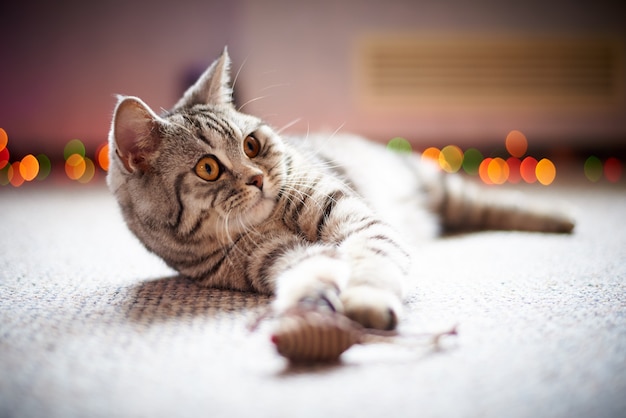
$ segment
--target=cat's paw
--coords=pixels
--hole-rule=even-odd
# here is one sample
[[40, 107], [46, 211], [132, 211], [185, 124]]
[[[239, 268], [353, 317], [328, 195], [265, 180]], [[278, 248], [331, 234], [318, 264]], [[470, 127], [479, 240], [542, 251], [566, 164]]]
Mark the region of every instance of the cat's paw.
[[329, 310], [335, 312], [343, 312], [343, 304], [340, 298], [340, 290], [345, 284], [349, 276], [349, 267], [344, 261], [327, 257], [322, 256], [312, 258], [298, 265], [282, 275], [277, 281], [276, 298], [273, 305], [274, 310], [279, 313], [283, 313], [291, 309], [300, 309]]
[[400, 299], [392, 292], [369, 286], [359, 286], [355, 287], [349, 287], [342, 292], [341, 297], [345, 315], [367, 328], [371, 328], [383, 330], [392, 330], [396, 328], [402, 307]]

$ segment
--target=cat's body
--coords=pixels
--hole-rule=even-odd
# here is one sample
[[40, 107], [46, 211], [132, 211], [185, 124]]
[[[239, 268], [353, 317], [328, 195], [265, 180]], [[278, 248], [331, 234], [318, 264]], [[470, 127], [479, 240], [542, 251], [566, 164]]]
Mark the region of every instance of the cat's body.
[[344, 135], [283, 138], [257, 118], [237, 112], [232, 105], [228, 71], [229, 60], [226, 51], [170, 111], [159, 117], [138, 98], [122, 97], [116, 109], [110, 135], [111, 165], [107, 182], [117, 198], [128, 226], [146, 246], [179, 272], [211, 286], [276, 294], [275, 308], [282, 310], [304, 303], [327, 306], [373, 328], [394, 328], [401, 306], [403, 287], [410, 275], [415, 243], [434, 236], [440, 225], [449, 228], [472, 229], [517, 229], [568, 233], [574, 224], [564, 216], [524, 207], [521, 199], [477, 191], [476, 185], [464, 183], [460, 177], [446, 176], [431, 165], [421, 162], [417, 155], [402, 155], [356, 137]]

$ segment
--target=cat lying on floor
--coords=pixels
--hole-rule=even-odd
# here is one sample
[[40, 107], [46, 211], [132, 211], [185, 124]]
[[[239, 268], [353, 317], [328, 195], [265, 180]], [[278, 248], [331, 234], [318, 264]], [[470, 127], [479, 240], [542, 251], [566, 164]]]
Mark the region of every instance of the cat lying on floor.
[[119, 97], [110, 132], [110, 166], [107, 182], [117, 199], [129, 228], [146, 247], [183, 275], [200, 280], [204, 285], [274, 294], [274, 306], [279, 312], [301, 304], [322, 306], [344, 314], [369, 328], [395, 329], [402, 306], [403, 288], [409, 278], [415, 249], [409, 242], [428, 240], [439, 229], [512, 229], [552, 232], [570, 232], [575, 224], [566, 216], [532, 207], [522, 198], [492, 190], [481, 189], [459, 176], [444, 174], [415, 155], [394, 153], [375, 143], [350, 135], [293, 137], [283, 137], [260, 119], [240, 112], [233, 106], [229, 70], [230, 61], [226, 50], [170, 110], [159, 116], [138, 97]]

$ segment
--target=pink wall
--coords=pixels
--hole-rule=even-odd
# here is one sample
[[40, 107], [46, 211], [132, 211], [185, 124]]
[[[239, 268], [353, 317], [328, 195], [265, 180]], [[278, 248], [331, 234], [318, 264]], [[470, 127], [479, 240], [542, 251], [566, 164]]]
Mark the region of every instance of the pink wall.
[[247, 108], [250, 112], [263, 115], [280, 127], [297, 118], [302, 120], [290, 130], [300, 132], [320, 129], [359, 132], [383, 141], [396, 136], [405, 136], [418, 145], [443, 145], [451, 143], [476, 146], [485, 143], [500, 143], [510, 129], [520, 129], [549, 146], [576, 145], [590, 140], [609, 143], [626, 138], [626, 105], [623, 97], [626, 91], [622, 85], [622, 101], [616, 107], [596, 106], [537, 108], [513, 108], [469, 106], [448, 107], [423, 105], [414, 109], [403, 109], [367, 107], [359, 98], [355, 85], [355, 48], [364, 37], [379, 34], [414, 34], [425, 39], [455, 36], [460, 39], [470, 36], [494, 37], [509, 36], [605, 36], [626, 41], [626, 25], [622, 24], [623, 8], [618, 2], [558, 1], [547, 2], [535, 0], [520, 2], [481, 0], [471, 1], [335, 1], [325, 0], [297, 4], [283, 0], [262, 1], [247, 0], [241, 17], [245, 50], [250, 54], [244, 70], [247, 94], [251, 97], [269, 96], [250, 104]]
[[1, 6], [0, 126], [8, 132], [11, 148], [16, 152], [56, 152], [71, 138], [80, 138], [92, 148], [105, 140], [116, 93], [139, 95], [156, 109], [170, 107], [182, 89], [182, 80], [190, 68], [206, 65], [228, 44], [237, 69], [244, 63], [237, 85], [241, 103], [261, 96], [270, 96], [246, 105], [246, 110], [264, 117], [279, 127], [299, 117], [301, 121], [290, 130], [303, 132], [309, 129], [345, 130], [369, 134], [382, 140], [400, 134], [423, 143], [471, 143], [500, 140], [509, 128], [523, 129], [557, 145], [592, 139], [606, 141], [626, 138], [626, 107], [544, 114], [531, 110], [517, 113], [466, 109], [423, 109], [415, 115], [364, 109], [355, 99], [353, 88], [354, 43], [363, 35], [374, 32], [419, 31], [423, 33], [489, 34], [531, 33], [612, 35], [626, 40], [620, 3], [607, 1], [572, 2], [535, 0], [522, 2], [474, 1], [359, 0], [296, 2], [289, 0], [237, 0], [214, 2], [204, 0], [83, 2], [75, 0]]
[[73, 1], [39, 2], [34, 5], [16, 1], [11, 10], [3, 11], [0, 26], [2, 45], [0, 72], [0, 126], [8, 132], [11, 149], [24, 152], [55, 152], [72, 138], [79, 138], [92, 147], [106, 139], [116, 94], [139, 95], [156, 109], [171, 107], [181, 90], [181, 79], [190, 66], [205, 65], [231, 41], [236, 3], [213, 4], [204, 0], [166, 1], [135, 1], [117, 0], [98, 2]]

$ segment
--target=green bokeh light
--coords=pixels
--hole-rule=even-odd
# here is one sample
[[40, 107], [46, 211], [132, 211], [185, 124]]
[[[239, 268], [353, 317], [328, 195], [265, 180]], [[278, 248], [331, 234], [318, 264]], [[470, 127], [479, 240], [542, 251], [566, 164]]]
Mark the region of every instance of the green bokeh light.
[[483, 156], [481, 152], [474, 148], [468, 148], [464, 153], [464, 157], [463, 161], [462, 166], [465, 172], [470, 175], [477, 175], [479, 170], [479, 166], [483, 159]]
[[593, 182], [597, 182], [601, 179], [603, 171], [603, 165], [600, 159], [594, 156], [589, 156], [586, 160], [584, 164], [584, 173], [587, 179]]
[[10, 164], [6, 164], [4, 167], [0, 168], [0, 184], [1, 186], [5, 186], [9, 184], [12, 173], [13, 168]]
[[85, 147], [83, 143], [78, 139], [71, 139], [66, 145], [64, 149], [64, 159], [66, 160], [73, 154], [78, 154], [83, 157], [85, 157]]
[[46, 179], [49, 175], [51, 171], [51, 162], [49, 158], [44, 154], [40, 154], [36, 156], [36, 157], [39, 163], [39, 172], [36, 178], [37, 180], [41, 181]]
[[388, 141], [387, 148], [393, 151], [401, 153], [412, 153], [412, 147], [410, 143], [404, 138], [400, 137], [396, 137]]

